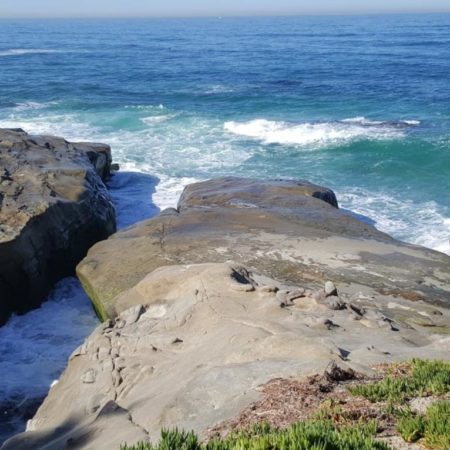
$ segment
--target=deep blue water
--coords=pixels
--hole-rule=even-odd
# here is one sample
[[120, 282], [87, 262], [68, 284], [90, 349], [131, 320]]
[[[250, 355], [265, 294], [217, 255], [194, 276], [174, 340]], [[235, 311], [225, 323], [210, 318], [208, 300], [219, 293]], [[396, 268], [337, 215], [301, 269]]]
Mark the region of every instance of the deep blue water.
[[69, 139], [94, 139], [112, 143], [116, 159], [130, 168], [149, 172], [161, 179], [155, 200], [163, 206], [174, 203], [181, 186], [194, 179], [202, 179], [222, 174], [306, 178], [336, 189], [343, 206], [372, 217], [382, 229], [402, 239], [449, 251], [450, 205], [450, 15], [387, 16], [133, 20], [82, 20], [0, 21], [0, 126], [22, 126], [28, 131], [57, 133]]
[[[117, 204], [122, 224], [131, 224], [145, 208], [134, 207], [147, 199], [159, 207], [174, 206], [182, 187], [188, 182], [220, 175], [304, 178], [335, 189], [342, 206], [372, 218], [380, 229], [411, 242], [450, 252], [450, 15], [415, 15], [405, 16], [133, 20], [47, 20], [0, 21], [0, 126], [21, 127], [30, 132], [59, 134], [70, 140], [96, 140], [112, 144], [115, 159], [126, 169], [138, 170], [156, 176], [156, 193], [145, 185], [145, 176], [132, 185], [132, 178], [122, 177], [115, 183]], [[47, 388], [47, 382], [64, 367], [68, 349], [44, 362], [51, 367], [41, 368], [45, 345], [53, 349], [58, 339], [67, 342], [65, 335], [37, 337], [28, 331], [54, 311], [70, 323], [77, 302], [88, 302], [71, 280], [69, 288], [56, 291], [53, 307], [46, 307], [41, 316], [17, 317], [0, 332], [0, 370], [3, 379], [1, 395], [8, 397]], [[93, 326], [90, 315], [72, 328], [78, 340]], [[29, 371], [43, 374], [35, 384], [30, 383]], [[3, 377], [15, 368], [24, 376]]]

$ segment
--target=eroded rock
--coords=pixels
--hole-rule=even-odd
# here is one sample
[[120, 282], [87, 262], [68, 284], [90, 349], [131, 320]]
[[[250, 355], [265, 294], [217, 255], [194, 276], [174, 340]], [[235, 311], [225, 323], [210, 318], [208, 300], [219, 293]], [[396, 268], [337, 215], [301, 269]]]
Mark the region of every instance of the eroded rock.
[[[339, 210], [329, 190], [302, 182], [275, 181], [265, 182], [227, 178], [193, 185], [187, 188], [177, 210], [170, 209], [154, 219], [142, 222], [96, 245], [78, 267], [78, 274], [102, 317], [107, 319], [73, 355], [66, 370], [37, 413], [32, 431], [7, 442], [5, 448], [36, 448], [50, 441], [56, 450], [85, 436], [84, 447], [99, 450], [117, 448], [124, 442], [132, 443], [142, 436], [156, 440], [162, 428], [177, 427], [202, 434], [215, 425], [233, 418], [260, 398], [260, 386], [276, 378], [299, 377], [324, 371], [331, 361], [342, 361], [339, 370], [331, 363], [331, 377], [347, 377], [348, 370], [369, 371], [374, 364], [406, 360], [414, 357], [447, 358], [450, 348], [449, 337], [438, 331], [450, 321], [449, 300], [450, 258], [442, 254], [399, 242]], [[90, 370], [96, 371], [95, 383], [83, 383], [82, 376]], [[410, 292], [412, 285], [426, 301], [399, 293]], [[429, 282], [417, 285], [418, 278]]]
[[0, 325], [14, 312], [22, 313], [39, 305], [56, 281], [73, 273], [75, 266], [85, 255], [88, 249], [96, 242], [106, 238], [115, 231], [115, 211], [108, 193], [102, 180], [107, 180], [110, 171], [111, 155], [109, 146], [101, 144], [81, 143], [70, 143], [63, 139], [51, 136], [33, 136], [19, 130], [0, 129], [0, 236]]
[[[135, 285], [149, 273], [163, 265], [235, 261], [254, 269], [263, 275], [289, 285], [316, 291], [318, 285], [323, 286], [328, 279], [340, 285], [339, 296], [354, 294], [351, 285], [360, 285], [364, 289], [388, 297], [393, 293], [399, 298], [413, 286], [427, 302], [448, 306], [450, 295], [450, 258], [441, 253], [396, 241], [383, 233], [338, 209], [328, 189], [302, 182], [290, 181], [263, 181], [235, 178], [224, 178], [187, 186], [180, 200], [178, 211], [172, 210], [115, 234], [107, 241], [96, 244], [77, 268], [78, 276], [103, 319], [110, 318], [120, 313], [115, 304], [115, 298]], [[323, 296], [333, 295], [336, 288], [327, 283], [328, 293], [322, 288]], [[417, 279], [435, 280], [426, 284], [416, 284]], [[251, 289], [251, 283], [240, 287]]]
[[[156, 441], [162, 428], [192, 429], [201, 434], [217, 424], [237, 417], [241, 411], [260, 398], [260, 387], [274, 378], [297, 378], [314, 373], [324, 373], [323, 382], [324, 390], [333, 379], [348, 379], [354, 376], [353, 370], [367, 371], [373, 364], [405, 360], [412, 357], [441, 358], [449, 355], [450, 339], [405, 326], [399, 318], [399, 331], [395, 333], [388, 327], [374, 325], [369, 334], [364, 320], [354, 321], [350, 309], [331, 310], [319, 304], [311, 297], [304, 297], [287, 308], [279, 308], [274, 290], [260, 289], [265, 286], [280, 286], [279, 281], [265, 277], [240, 264], [231, 262], [213, 264], [193, 264], [161, 267], [150, 273], [134, 286], [118, 296], [115, 303], [121, 318], [132, 317], [137, 320], [110, 322], [108, 328], [100, 325], [72, 359], [57, 385], [53, 387], [34, 419], [34, 430], [18, 436], [7, 442], [4, 449], [35, 449], [51, 441], [54, 449], [63, 449], [85, 435], [84, 447], [99, 450], [117, 448], [124, 442], [132, 443], [143, 437]], [[367, 317], [379, 317], [386, 303], [384, 298], [378, 297], [363, 307], [375, 312]], [[90, 371], [96, 371], [95, 383], [85, 383], [80, 376]], [[396, 299], [400, 308], [410, 308], [414, 302]], [[444, 320], [449, 320], [450, 314], [447, 309], [440, 309]], [[236, 285], [253, 285], [253, 290], [236, 289]], [[341, 361], [339, 366], [329, 361]]]

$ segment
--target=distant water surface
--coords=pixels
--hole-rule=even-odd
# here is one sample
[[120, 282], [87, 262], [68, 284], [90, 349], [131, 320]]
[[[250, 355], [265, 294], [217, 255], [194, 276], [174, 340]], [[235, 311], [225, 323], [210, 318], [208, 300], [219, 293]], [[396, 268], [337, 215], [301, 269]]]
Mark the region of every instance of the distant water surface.
[[230, 174], [260, 177], [282, 177], [305, 178], [336, 189], [342, 206], [373, 218], [379, 228], [403, 240], [450, 252], [450, 15], [335, 17], [69, 21], [63, 20], [0, 21], [0, 126], [21, 126], [30, 131], [56, 133], [70, 139], [87, 139], [105, 141], [113, 146], [115, 159], [127, 168], [147, 172], [161, 179], [154, 199], [159, 206], [174, 205], [182, 186], [191, 181]]
[[[304, 18], [0, 21], [0, 127], [21, 127], [32, 133], [54, 133], [72, 140], [93, 140], [112, 144], [115, 159], [125, 170], [135, 170], [153, 176], [156, 192], [146, 187], [144, 178], [127, 190], [126, 177], [116, 185], [116, 202], [123, 225], [142, 217], [142, 208], [133, 208], [132, 198], [156, 204], [148, 209], [149, 216], [157, 207], [175, 206], [178, 196], [186, 183], [222, 175], [303, 178], [335, 189], [342, 207], [372, 218], [378, 228], [404, 240], [450, 253], [450, 15], [368, 16], [367, 17], [303, 17]], [[56, 371], [38, 372], [44, 388], [63, 367], [69, 351], [52, 361]], [[0, 359], [1, 378], [13, 376], [14, 348]], [[88, 319], [72, 332], [79, 341], [92, 328]], [[7, 385], [19, 392], [28, 381], [27, 376]], [[32, 323], [22, 317], [24, 330], [14, 333], [18, 340]], [[79, 294], [68, 297], [81, 303]], [[65, 300], [52, 310], [64, 307]]]

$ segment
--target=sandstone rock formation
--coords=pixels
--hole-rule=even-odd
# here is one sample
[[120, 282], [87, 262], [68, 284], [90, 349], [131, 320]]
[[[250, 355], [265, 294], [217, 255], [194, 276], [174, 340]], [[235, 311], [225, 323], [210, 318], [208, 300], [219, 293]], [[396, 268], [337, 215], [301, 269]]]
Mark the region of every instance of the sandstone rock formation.
[[250, 267], [271, 278], [296, 284], [316, 281], [321, 285], [324, 279], [334, 280], [344, 292], [350, 284], [357, 284], [370, 290], [371, 294], [384, 294], [425, 301], [448, 306], [450, 295], [450, 258], [443, 254], [397, 241], [369, 225], [338, 209], [336, 198], [330, 190], [304, 182], [282, 181], [261, 181], [231, 178], [225, 178], [194, 184], [187, 187], [180, 200], [178, 210], [166, 210], [157, 217], [115, 234], [109, 240], [96, 244], [77, 268], [77, 273], [102, 318], [114, 318], [121, 310], [113, 299], [135, 285], [154, 269], [166, 265], [235, 261]]
[[28, 426], [28, 431], [9, 440], [2, 449], [112, 449], [144, 439], [156, 440], [162, 427], [192, 429], [204, 436], [217, 424], [235, 417], [240, 411], [259, 398], [261, 385], [276, 377], [299, 377], [323, 370], [332, 361], [365, 372], [375, 363], [399, 361], [413, 357], [448, 358], [450, 347], [450, 258], [443, 254], [399, 242], [338, 209], [333, 192], [305, 182], [252, 180], [229, 178], [191, 185], [185, 191], [176, 210], [166, 210], [155, 218], [130, 227], [95, 245], [76, 269], [104, 322], [71, 356], [68, 367]]
[[[419, 324], [449, 324], [450, 311], [424, 303], [378, 295], [373, 299], [356, 288], [354, 296], [342, 296], [343, 307], [337, 310], [330, 308], [323, 287], [316, 291], [284, 284], [251, 271], [238, 263], [224, 263], [165, 266], [155, 270], [129, 290], [120, 294], [116, 300], [122, 312], [115, 321], [107, 320], [72, 354], [68, 367], [28, 426], [28, 431], [7, 441], [3, 449], [118, 449], [123, 442], [133, 443], [143, 439], [156, 440], [162, 427], [192, 429], [203, 434], [214, 425], [234, 417], [245, 407], [259, 398], [259, 386], [276, 377], [298, 377], [323, 370], [332, 359], [361, 371], [375, 363], [407, 359], [411, 357], [446, 358], [450, 349], [450, 338]], [[279, 293], [285, 297], [291, 294], [292, 300], [283, 306]]]
[[103, 181], [109, 176], [111, 157], [109, 145], [82, 143], [70, 143], [59, 137], [29, 135], [22, 130], [1, 129], [0, 134], [0, 325], [4, 322], [12, 312], [22, 313], [40, 304], [56, 281], [72, 273], [76, 264], [84, 257], [88, 249], [96, 242], [106, 238], [115, 231], [115, 211]]

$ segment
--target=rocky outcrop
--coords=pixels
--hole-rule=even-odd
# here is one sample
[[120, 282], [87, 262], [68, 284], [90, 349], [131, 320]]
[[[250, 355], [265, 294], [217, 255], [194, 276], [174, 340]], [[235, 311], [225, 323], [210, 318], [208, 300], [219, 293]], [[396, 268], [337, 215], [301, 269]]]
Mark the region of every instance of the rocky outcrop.
[[[122, 312], [115, 321], [107, 320], [72, 354], [68, 367], [28, 426], [28, 431], [8, 441], [3, 449], [78, 448], [99, 450], [117, 448], [124, 442], [132, 443], [144, 439], [156, 440], [162, 427], [181, 428], [205, 434], [213, 426], [237, 416], [239, 412], [260, 398], [260, 386], [275, 378], [298, 377], [321, 371], [333, 360], [361, 371], [377, 363], [407, 359], [413, 357], [446, 358], [450, 349], [450, 339], [420, 324], [449, 324], [450, 310], [387, 296], [368, 297], [366, 292], [359, 292], [359, 286], [353, 296], [326, 294], [324, 286], [316, 290], [308, 289], [307, 284], [287, 285], [261, 275], [239, 264], [227, 263], [166, 266], [155, 270], [130, 289], [119, 295], [116, 300]], [[106, 412], [113, 407], [117, 412], [108, 420]], [[337, 297], [341, 307], [333, 308]]]
[[300, 377], [323, 370], [332, 360], [361, 372], [368, 372], [373, 364], [398, 361], [414, 357], [448, 358], [450, 347], [450, 257], [435, 252], [399, 242], [338, 209], [333, 192], [305, 182], [277, 181], [262, 182], [229, 178], [191, 185], [185, 190], [177, 210], [166, 210], [159, 216], [122, 231], [95, 245], [76, 269], [104, 322], [72, 355], [67, 368], [27, 427], [28, 431], [9, 440], [2, 449], [79, 448], [99, 450], [117, 448], [123, 443], [157, 438], [162, 427], [192, 429], [204, 436], [217, 425], [232, 418], [261, 397], [260, 386], [275, 378]]
[[336, 280], [344, 292], [351, 282], [364, 286], [375, 294], [390, 294], [400, 297], [426, 301], [448, 306], [450, 295], [450, 258], [443, 254], [396, 241], [373, 227], [338, 209], [336, 198], [330, 190], [304, 182], [284, 181], [259, 181], [246, 179], [224, 178], [191, 185], [186, 188], [180, 200], [178, 209], [165, 211], [157, 217], [115, 234], [107, 241], [96, 244], [77, 268], [78, 275], [102, 319], [113, 318], [121, 311], [114, 300], [117, 296], [135, 285], [154, 269], [166, 265], [235, 261], [246, 265], [269, 277], [291, 283], [317, 282], [321, 284], [323, 279]]
[[12, 130], [4, 129], [0, 131], [0, 324], [4, 322], [12, 312], [22, 313], [40, 304], [56, 281], [72, 273], [76, 264], [84, 257], [88, 249], [96, 242], [106, 238], [115, 231], [115, 211], [103, 181], [109, 177], [111, 158], [110, 147], [102, 144], [80, 143], [70, 143], [62, 138], [30, 135], [19, 129]]

